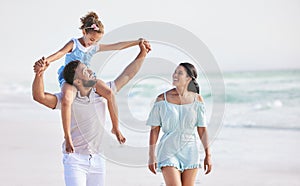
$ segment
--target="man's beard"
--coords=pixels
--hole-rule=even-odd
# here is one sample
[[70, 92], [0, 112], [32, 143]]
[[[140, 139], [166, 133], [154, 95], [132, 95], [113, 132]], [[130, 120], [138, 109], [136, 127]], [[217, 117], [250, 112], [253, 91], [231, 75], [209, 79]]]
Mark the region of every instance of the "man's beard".
[[96, 84], [96, 80], [82, 80], [83, 86], [86, 87], [92, 87]]

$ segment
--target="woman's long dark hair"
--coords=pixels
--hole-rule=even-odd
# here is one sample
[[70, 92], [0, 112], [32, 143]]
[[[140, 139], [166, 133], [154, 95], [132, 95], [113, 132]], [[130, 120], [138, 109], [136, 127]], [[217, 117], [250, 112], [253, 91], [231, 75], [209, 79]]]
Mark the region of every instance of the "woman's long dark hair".
[[185, 62], [184, 63], [180, 63], [179, 65], [185, 68], [186, 71], [189, 77], [193, 78], [192, 79], [189, 84], [188, 87], [188, 91], [191, 91], [199, 94], [199, 85], [196, 80], [197, 76], [197, 71], [195, 67], [193, 67], [195, 66], [189, 63]]

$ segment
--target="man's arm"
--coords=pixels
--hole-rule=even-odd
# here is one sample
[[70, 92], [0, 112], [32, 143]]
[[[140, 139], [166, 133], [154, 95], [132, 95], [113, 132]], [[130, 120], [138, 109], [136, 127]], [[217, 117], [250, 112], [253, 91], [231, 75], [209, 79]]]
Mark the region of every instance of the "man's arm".
[[[48, 107], [53, 109], [56, 107], [57, 101], [58, 101], [56, 96], [52, 94], [44, 92], [44, 87], [43, 72], [39, 74], [38, 72], [35, 75], [35, 77], [32, 86], [32, 95], [34, 100]], [[44, 64], [44, 59], [40, 59], [42, 64], [43, 62]], [[38, 67], [42, 69], [44, 67]], [[40, 69], [37, 70], [39, 71]]]
[[140, 49], [140, 53], [137, 56], [134, 61], [129, 64], [123, 71], [115, 80], [115, 84], [117, 91], [117, 92], [133, 78], [137, 73], [141, 67], [147, 54], [151, 49], [150, 44], [146, 41], [141, 41], [139, 44]]

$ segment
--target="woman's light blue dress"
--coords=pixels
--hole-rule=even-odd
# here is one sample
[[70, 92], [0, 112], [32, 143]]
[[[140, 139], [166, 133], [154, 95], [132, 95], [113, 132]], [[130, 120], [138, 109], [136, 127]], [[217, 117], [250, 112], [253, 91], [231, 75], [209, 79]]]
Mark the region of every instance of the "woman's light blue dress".
[[157, 171], [161, 171], [161, 168], [167, 166], [172, 166], [176, 168], [181, 171], [188, 169], [199, 168], [201, 167], [200, 156], [200, 146], [199, 139], [197, 131], [197, 127], [206, 127], [205, 107], [203, 103], [196, 100], [193, 103], [180, 105], [171, 103], [167, 101], [165, 93], [165, 100], [161, 101], [155, 103], [150, 113], [146, 124], [149, 126], [160, 126], [164, 134], [161, 138], [156, 150], [157, 150]]

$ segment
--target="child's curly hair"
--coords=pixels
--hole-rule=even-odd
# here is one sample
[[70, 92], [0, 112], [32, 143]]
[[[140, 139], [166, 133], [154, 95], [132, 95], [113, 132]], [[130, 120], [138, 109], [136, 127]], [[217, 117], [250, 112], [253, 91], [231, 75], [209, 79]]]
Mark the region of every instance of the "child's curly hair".
[[82, 24], [80, 28], [81, 29], [86, 31], [86, 33], [90, 33], [88, 32], [93, 31], [104, 34], [104, 27], [102, 23], [99, 19], [98, 15], [94, 12], [88, 12], [84, 17], [80, 18], [80, 20]]

